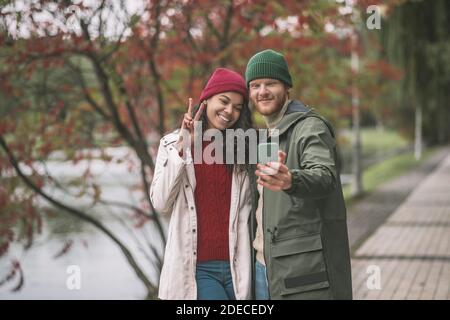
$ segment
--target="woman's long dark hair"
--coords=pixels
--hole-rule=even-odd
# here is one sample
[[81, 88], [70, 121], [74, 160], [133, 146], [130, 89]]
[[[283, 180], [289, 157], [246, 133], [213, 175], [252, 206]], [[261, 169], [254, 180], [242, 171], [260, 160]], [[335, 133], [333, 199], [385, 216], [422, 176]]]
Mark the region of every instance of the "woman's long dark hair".
[[[246, 97], [244, 97], [244, 102], [238, 119], [234, 125], [228, 129], [242, 129], [244, 132], [251, 128], [254, 128], [253, 125], [252, 115], [249, 106], [248, 101]], [[234, 144], [234, 164], [227, 164], [228, 169], [232, 170], [235, 164], [238, 172], [242, 172], [247, 171], [247, 173], [252, 173], [254, 170], [250, 163], [249, 143], [248, 139], [245, 139], [245, 155], [246, 163], [242, 164], [237, 164], [237, 144], [235, 139]], [[207, 130], [208, 125], [207, 114], [205, 109], [199, 119], [202, 123], [202, 127], [203, 133]], [[225, 130], [221, 130], [223, 137], [223, 153], [224, 157], [226, 156]], [[198, 110], [200, 105], [198, 104], [194, 106], [193, 116]]]

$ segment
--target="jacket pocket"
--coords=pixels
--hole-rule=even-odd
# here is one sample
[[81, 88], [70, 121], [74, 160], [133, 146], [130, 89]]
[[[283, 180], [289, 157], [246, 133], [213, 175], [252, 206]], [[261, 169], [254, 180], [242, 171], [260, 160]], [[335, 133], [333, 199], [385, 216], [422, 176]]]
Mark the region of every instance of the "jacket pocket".
[[[316, 233], [285, 239], [276, 239], [271, 245], [271, 254], [273, 258], [272, 263], [273, 263], [272, 270], [274, 271], [278, 289], [281, 296], [304, 293], [321, 289], [325, 289], [329, 287], [329, 283], [323, 252], [321, 237], [320, 233]], [[319, 295], [317, 298], [327, 297]]]

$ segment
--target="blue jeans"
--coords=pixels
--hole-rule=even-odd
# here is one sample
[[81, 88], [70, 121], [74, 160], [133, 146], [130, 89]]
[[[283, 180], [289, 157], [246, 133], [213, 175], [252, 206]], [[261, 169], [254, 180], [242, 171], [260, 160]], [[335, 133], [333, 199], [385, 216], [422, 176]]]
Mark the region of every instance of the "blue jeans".
[[197, 300], [235, 300], [235, 297], [230, 267], [230, 263], [227, 261], [209, 261], [205, 262], [201, 262], [197, 263], [196, 271], [197, 293]]
[[256, 270], [255, 281], [255, 299], [258, 300], [269, 300], [268, 282], [267, 280], [266, 271], [266, 267], [258, 261], [256, 261], [255, 266]]

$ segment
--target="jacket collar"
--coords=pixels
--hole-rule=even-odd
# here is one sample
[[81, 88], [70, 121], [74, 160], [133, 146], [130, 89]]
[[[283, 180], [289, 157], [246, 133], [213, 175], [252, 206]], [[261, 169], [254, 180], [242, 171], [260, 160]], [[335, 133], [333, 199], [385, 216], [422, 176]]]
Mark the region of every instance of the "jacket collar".
[[306, 106], [300, 101], [296, 100], [292, 100], [289, 104], [286, 112], [284, 116], [281, 120], [276, 127], [280, 136], [286, 132], [293, 124], [297, 123], [300, 119], [305, 117], [314, 111]]
[[166, 135], [163, 140], [164, 140], [164, 145], [172, 144], [173, 143], [177, 141], [179, 136], [179, 129], [176, 130]]

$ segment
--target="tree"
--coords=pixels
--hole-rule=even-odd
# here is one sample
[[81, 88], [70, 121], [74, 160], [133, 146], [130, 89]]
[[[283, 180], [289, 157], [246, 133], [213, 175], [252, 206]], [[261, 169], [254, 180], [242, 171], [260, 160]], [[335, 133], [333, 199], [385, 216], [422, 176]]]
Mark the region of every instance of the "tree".
[[422, 135], [428, 144], [445, 143], [450, 137], [450, 112], [448, 107], [450, 78], [449, 60], [450, 54], [449, 15], [449, 2], [442, 0], [435, 1], [405, 1], [399, 5], [394, 7], [385, 22], [386, 26], [382, 33], [382, 42], [386, 48], [386, 54], [392, 64], [396, 65], [404, 70], [404, 76], [401, 81], [396, 99], [400, 105], [398, 114], [402, 124], [410, 135], [415, 135], [416, 155], [420, 155]]

